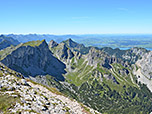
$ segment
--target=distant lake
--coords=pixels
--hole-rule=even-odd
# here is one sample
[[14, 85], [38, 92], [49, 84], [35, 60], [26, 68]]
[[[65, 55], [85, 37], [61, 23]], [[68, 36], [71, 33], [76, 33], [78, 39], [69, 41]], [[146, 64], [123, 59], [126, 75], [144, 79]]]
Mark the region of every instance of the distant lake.
[[[121, 48], [117, 47], [121, 50], [127, 50], [131, 48], [127, 48], [123, 47], [125, 48]], [[152, 48], [144, 48], [151, 51], [152, 51]], [[114, 47], [113, 49], [115, 49]]]
[[129, 48], [118, 48], [121, 50], [127, 50], [131, 48]]
[[152, 48], [145, 48], [148, 50], [152, 51]]

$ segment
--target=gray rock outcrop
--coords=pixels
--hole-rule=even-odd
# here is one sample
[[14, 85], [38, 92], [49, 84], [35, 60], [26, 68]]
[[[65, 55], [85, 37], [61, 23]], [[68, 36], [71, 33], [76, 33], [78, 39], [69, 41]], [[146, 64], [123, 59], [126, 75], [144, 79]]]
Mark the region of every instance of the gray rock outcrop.
[[55, 77], [59, 80], [64, 80], [64, 77], [61, 75], [65, 73], [65, 65], [61, 61], [54, 57], [52, 53], [49, 49], [47, 44], [44, 39], [44, 41], [38, 46], [28, 46], [30, 45], [25, 46], [23, 45], [19, 47], [10, 54], [3, 59], [2, 62], [3, 63], [10, 68], [16, 71], [20, 72], [26, 76], [31, 75], [29, 76], [44, 75], [48, 74], [51, 75]]
[[149, 52], [148, 52], [144, 54], [143, 55], [141, 59], [137, 59], [139, 60], [135, 63], [136, 67], [134, 69], [134, 73], [133, 71], [134, 75], [138, 76], [137, 77], [137, 80], [142, 83], [146, 84], [148, 88], [152, 91], [152, 51], [151, 51]]
[[59, 44], [53, 40], [52, 39], [49, 43], [49, 48], [52, 48], [57, 46]]
[[115, 63], [122, 63], [120, 64], [125, 65], [125, 63], [119, 59], [118, 59], [114, 57], [109, 56], [108, 54], [103, 51], [96, 49], [93, 47], [89, 50], [89, 52], [85, 57], [88, 62], [88, 66], [89, 65], [96, 67], [97, 67], [98, 64], [108, 69], [112, 68], [111, 67], [110, 64]]

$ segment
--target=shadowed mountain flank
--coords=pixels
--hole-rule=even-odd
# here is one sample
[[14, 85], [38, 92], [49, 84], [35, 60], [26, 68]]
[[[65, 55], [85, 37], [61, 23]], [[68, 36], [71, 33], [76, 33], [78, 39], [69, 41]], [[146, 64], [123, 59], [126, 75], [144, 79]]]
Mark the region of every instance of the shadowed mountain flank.
[[49, 49], [47, 44], [45, 40], [41, 40], [43, 41], [34, 41], [25, 43], [20, 46], [5, 57], [2, 61], [2, 63], [3, 63], [10, 68], [19, 72], [20, 72], [26, 76], [46, 75], [47, 74], [51, 75], [55, 77], [56, 77], [56, 79], [63, 81], [64, 79], [65, 78], [61, 75], [67, 72], [64, 71], [65, 67], [64, 63], [63, 63], [52, 55], [52, 53]]

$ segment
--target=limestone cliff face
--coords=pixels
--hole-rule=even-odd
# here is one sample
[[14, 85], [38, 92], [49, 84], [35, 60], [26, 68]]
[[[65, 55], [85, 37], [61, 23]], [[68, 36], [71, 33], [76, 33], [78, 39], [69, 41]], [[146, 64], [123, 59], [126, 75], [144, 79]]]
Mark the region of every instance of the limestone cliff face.
[[128, 64], [126, 63], [125, 62], [121, 60], [116, 58], [117, 57], [112, 57], [108, 55], [108, 54], [101, 50], [95, 49], [97, 48], [92, 47], [89, 51], [89, 52], [85, 57], [88, 62], [88, 66], [89, 65], [97, 67], [98, 64], [104, 67], [109, 69], [110, 68], [111, 68], [110, 64], [115, 63], [119, 63], [123, 65], [124, 66]]
[[61, 43], [56, 47], [55, 47], [53, 52], [56, 57], [60, 60], [64, 61], [65, 62], [67, 60], [72, 58], [73, 56], [74, 58], [74, 55], [72, 51], [63, 43]]
[[[104, 63], [104, 59], [106, 60], [105, 63], [119, 63], [125, 67], [130, 69], [134, 71], [134, 76], [135, 74], [139, 82], [146, 84], [148, 88], [152, 91], [152, 79], [151, 81], [152, 75], [152, 69], [151, 54], [152, 56], [151, 52], [143, 48], [137, 47], [132, 48], [128, 50], [121, 50], [117, 48], [118, 49], [114, 49], [106, 47], [100, 50], [104, 51], [100, 54], [101, 55], [102, 55], [101, 57], [95, 52], [95, 50], [92, 52], [96, 53], [95, 55], [93, 56], [90, 56], [94, 58], [94, 57], [96, 55], [98, 55], [101, 59], [102, 57], [102, 61], [100, 60], [103, 64]], [[128, 75], [129, 75], [129, 71], [126, 69], [120, 69], [118, 73], [123, 76]], [[95, 61], [92, 59], [89, 59], [94, 63], [100, 63], [98, 59], [98, 62], [97, 60]], [[107, 55], [111, 56], [111, 60]], [[106, 54], [102, 53], [105, 52]], [[102, 65], [101, 63], [100, 65]], [[107, 64], [106, 66], [108, 66]]]
[[49, 48], [52, 48], [57, 46], [59, 44], [53, 40], [52, 39], [49, 43]]
[[120, 50], [119, 48], [113, 49], [109, 47], [103, 47], [105, 48], [100, 49], [105, 52], [109, 55], [113, 57], [115, 57], [121, 59], [125, 61], [127, 61], [132, 64], [135, 64], [136, 61], [141, 58], [144, 54], [148, 52], [149, 51], [143, 48], [136, 47], [126, 50]]
[[132, 48], [126, 51], [122, 56], [123, 59], [128, 61], [133, 64], [135, 64], [141, 57], [142, 59], [142, 57], [144, 54], [149, 52], [149, 51], [143, 48], [133, 47], [135, 48]]
[[148, 52], [150, 53], [145, 53], [147, 54], [143, 55], [142, 59], [138, 60], [136, 63], [140, 68], [143, 74], [144, 74], [150, 79], [152, 79], [152, 52]]
[[[70, 72], [71, 70], [71, 64], [70, 64], [72, 60], [73, 56], [75, 59], [77, 57], [77, 53], [78, 53], [80, 52], [73, 51], [69, 48], [63, 43], [57, 44], [59, 45], [53, 46], [53, 45], [57, 43], [48, 43], [50, 44], [49, 47], [50, 49], [53, 53], [53, 55], [63, 62], [65, 65], [66, 63], [66, 67]], [[51, 41], [49, 42], [53, 42], [55, 41]]]
[[[68, 46], [65, 42], [62, 42], [58, 44], [54, 41], [52, 39], [49, 43], [49, 48], [53, 53], [54, 57], [55, 56], [60, 60], [66, 64], [70, 64], [71, 60], [73, 57], [79, 59], [80, 59], [82, 55], [79, 51], [75, 51], [74, 48], [76, 48], [72, 45], [74, 47], [71, 47], [73, 48], [69, 47]], [[74, 42], [71, 39], [70, 38], [69, 42]], [[76, 46], [77, 46], [76, 43], [74, 43], [75, 45]], [[71, 43], [70, 44], [70, 46], [71, 46]]]
[[64, 80], [64, 77], [61, 75], [65, 73], [64, 68], [65, 70], [65, 65], [60, 61], [52, 55], [52, 53], [49, 49], [47, 44], [44, 39], [44, 41], [38, 46], [31, 46], [27, 45], [25, 46], [23, 45], [18, 48], [15, 50], [10, 54], [3, 59], [2, 62], [3, 63], [7, 66], [17, 71], [22, 73], [26, 76], [30, 75], [31, 76], [42, 75], [49, 74], [55, 77], [59, 80]]
[[137, 80], [142, 83], [146, 84], [147, 86], [150, 90], [151, 92], [152, 90], [152, 51], [147, 51], [146, 49], [138, 50], [140, 49], [134, 51], [136, 52], [133, 53], [136, 53], [141, 56], [140, 57], [136, 62], [134, 66], [133, 64], [134, 68], [133, 73], [137, 76]]

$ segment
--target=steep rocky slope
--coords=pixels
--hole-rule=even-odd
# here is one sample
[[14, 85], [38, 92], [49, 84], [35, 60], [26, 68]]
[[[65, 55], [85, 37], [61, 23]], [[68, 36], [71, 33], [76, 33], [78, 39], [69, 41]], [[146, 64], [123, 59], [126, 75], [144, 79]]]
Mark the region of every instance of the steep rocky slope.
[[138, 60], [135, 65], [137, 66], [134, 68], [134, 73], [137, 77], [139, 82], [140, 81], [142, 83], [146, 84], [147, 86], [151, 91], [152, 93], [152, 52], [151, 51], [149, 52], [144, 54], [141, 59]]
[[[128, 52], [122, 53], [120, 57], [114, 55], [114, 54], [110, 55], [107, 51], [101, 49], [90, 47], [88, 53], [84, 54], [79, 51], [74, 50], [66, 45], [60, 42], [57, 46], [50, 48], [55, 56], [59, 59], [66, 64], [67, 73], [65, 74], [66, 82], [62, 83], [54, 81], [47, 76], [46, 78], [42, 77], [37, 77], [37, 81], [44, 84], [48, 86], [55, 86], [61, 91], [83, 103], [90, 107], [91, 107], [101, 112], [112, 113], [128, 113], [132, 112], [133, 113], [140, 112], [147, 113], [152, 110], [151, 103], [152, 102], [147, 100], [151, 97], [151, 93], [145, 85], [138, 83], [137, 78], [133, 73], [133, 69], [132, 64], [137, 61], [133, 56], [138, 57], [136, 56], [141, 56], [142, 50], [140, 53], [140, 49], [135, 49], [137, 48], [132, 49]], [[71, 58], [66, 51], [69, 50], [73, 55]], [[142, 109], [141, 106], [146, 106], [147, 108]], [[146, 99], [142, 100], [144, 95]], [[135, 52], [137, 54], [131, 54]], [[131, 58], [127, 58], [128, 55]], [[137, 95], [140, 94], [140, 97]], [[39, 80], [44, 80], [42, 81]]]
[[66, 61], [72, 58], [73, 56], [74, 58], [74, 55], [72, 51], [63, 43], [58, 44], [55, 48], [55, 45], [53, 49], [51, 47], [52, 50], [51, 51], [55, 53], [53, 53], [59, 60]]
[[48, 47], [48, 46], [44, 39], [43, 41], [39, 41], [29, 42], [19, 45], [20, 46], [15, 47], [15, 49], [12, 49], [12, 51], [6, 54], [7, 56], [3, 58], [2, 58], [1, 62], [3, 63], [10, 68], [22, 73], [23, 74], [26, 76], [31, 76], [42, 75], [49, 74], [55, 77], [59, 80], [64, 80], [64, 77], [61, 75], [65, 73], [65, 66], [61, 61], [54, 57]]
[[130, 62], [131, 64], [135, 64], [135, 63], [138, 59], [142, 58], [142, 57], [145, 53], [149, 52], [149, 51], [143, 48], [140, 48], [136, 47], [126, 50], [120, 50], [119, 48], [113, 49], [109, 47], [105, 47], [100, 49], [103, 51], [104, 51], [111, 56], [122, 59], [122, 60]]
[[72, 58], [75, 58], [80, 59], [80, 58], [82, 54], [80, 52], [72, 50], [74, 49], [72, 48], [68, 48], [70, 47], [66, 46], [66, 44], [62, 42], [59, 44], [58, 45], [55, 41], [51, 40], [49, 44], [49, 49], [52, 51], [53, 55], [63, 62], [65, 65], [66, 63], [66, 69], [69, 71], [73, 70], [71, 68], [71, 64], [70, 63], [72, 62]]
[[82, 44], [77, 43], [75, 42], [70, 38], [62, 42], [63, 43], [69, 48], [74, 51], [77, 51], [83, 54], [84, 54], [88, 53], [89, 49], [89, 47], [86, 47]]
[[64, 96], [60, 93], [54, 88], [47, 88], [43, 86], [36, 83], [31, 82], [30, 80], [25, 79], [21, 78], [24, 77], [18, 73], [11, 70], [6, 67], [2, 64], [0, 62], [0, 113], [9, 113], [34, 114], [65, 114], [69, 113], [74, 114], [89, 114], [87, 113], [97, 114], [98, 112], [81, 104], [74, 100], [68, 98]]
[[142, 83], [146, 84], [148, 88], [149, 88], [151, 92], [152, 90], [152, 81], [151, 79], [152, 75], [152, 71], [151, 73], [152, 69], [152, 64], [151, 59], [152, 61], [151, 55], [152, 57], [152, 52], [147, 50], [143, 48], [135, 47], [128, 50], [121, 50], [117, 48], [118, 49], [114, 49], [106, 47], [107, 48], [104, 48], [100, 49], [106, 52], [106, 53], [110, 55], [121, 59], [125, 61], [127, 61], [132, 64], [133, 72], [133, 74], [137, 77], [137, 81]]
[[52, 39], [49, 43], [49, 48], [52, 48], [57, 46], [59, 44], [53, 40]]

